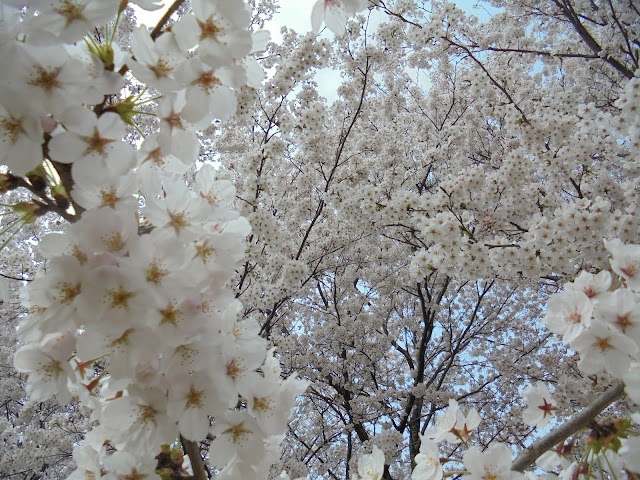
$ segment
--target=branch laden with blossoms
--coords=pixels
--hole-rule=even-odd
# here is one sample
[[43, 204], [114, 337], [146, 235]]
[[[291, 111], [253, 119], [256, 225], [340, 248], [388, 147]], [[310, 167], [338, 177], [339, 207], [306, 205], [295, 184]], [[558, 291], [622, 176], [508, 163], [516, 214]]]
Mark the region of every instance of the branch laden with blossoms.
[[[182, 476], [181, 457], [166, 448], [181, 438], [196, 479], [207, 478], [197, 442], [212, 434], [208, 458], [220, 477], [265, 477], [295, 399], [308, 385], [293, 375], [283, 381], [275, 353], [258, 334], [258, 324], [238, 318], [243, 306], [234, 297], [230, 281], [244, 253], [243, 239], [251, 232], [248, 222], [227, 206], [234, 195], [231, 184], [217, 180], [212, 165], [201, 167], [190, 187], [183, 177], [196, 163], [200, 147], [195, 133], [217, 118], [232, 118], [236, 107], [236, 91], [263, 75], [250, 54], [264, 45], [265, 33], [249, 31], [250, 15], [244, 2], [193, 1], [192, 11], [179, 18], [169, 31], [160, 32], [183, 2], [176, 1], [151, 33], [141, 26], [133, 30], [130, 57], [113, 40], [127, 3], [85, 1], [60, 7], [36, 1], [19, 11], [4, 5], [2, 27], [2, 121], [7, 148], [1, 158], [9, 166], [5, 190], [24, 187], [45, 200], [11, 206], [25, 224], [52, 210], [74, 223], [64, 234], [48, 234], [40, 244], [49, 266], [22, 293], [29, 313], [17, 330], [22, 344], [14, 358], [15, 368], [29, 375], [26, 390], [32, 400], [44, 401], [54, 397], [63, 404], [72, 398], [92, 410], [96, 426], [75, 449], [76, 471], [70, 478], [98, 478], [106, 474], [134, 478], [158, 473], [171, 479]], [[154, 102], [160, 130], [144, 136], [138, 149], [123, 141], [128, 125], [140, 130], [132, 117], [145, 113], [141, 106]], [[138, 80], [161, 94], [145, 100], [142, 94], [118, 96]], [[115, 20], [105, 31], [102, 42], [84, 35], [95, 26]], [[145, 8], [156, 8], [155, 2], [134, 2]], [[129, 70], [135, 78], [123, 78]]]

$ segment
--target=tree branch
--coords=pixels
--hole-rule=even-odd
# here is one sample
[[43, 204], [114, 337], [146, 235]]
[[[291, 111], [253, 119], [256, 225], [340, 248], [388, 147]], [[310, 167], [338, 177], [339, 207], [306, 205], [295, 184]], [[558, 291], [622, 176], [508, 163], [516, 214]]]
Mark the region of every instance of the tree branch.
[[515, 471], [522, 472], [532, 464], [538, 458], [545, 452], [555, 445], [567, 439], [567, 438], [586, 426], [598, 415], [611, 404], [622, 396], [624, 392], [624, 384], [619, 382], [608, 390], [600, 394], [585, 408], [560, 427], [557, 428], [541, 439], [520, 453], [513, 463], [511, 469]]
[[152, 31], [150, 36], [154, 40], [162, 34], [162, 30], [173, 14], [180, 7], [184, 0], [175, 0], [173, 4], [169, 8]]
[[208, 478], [200, 452], [199, 446], [197, 442], [187, 439], [182, 436], [180, 436], [181, 443], [186, 454], [189, 456], [193, 472], [193, 476], [194, 480], [208, 480]]

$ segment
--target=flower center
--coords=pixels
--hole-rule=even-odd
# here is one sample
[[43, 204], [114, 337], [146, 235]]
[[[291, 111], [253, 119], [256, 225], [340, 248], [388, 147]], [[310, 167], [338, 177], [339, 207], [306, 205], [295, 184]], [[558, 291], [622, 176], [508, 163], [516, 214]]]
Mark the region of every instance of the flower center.
[[119, 308], [128, 309], [128, 301], [133, 297], [134, 293], [126, 290], [124, 288], [121, 284], [116, 291], [116, 289], [110, 289], [108, 294], [111, 300], [111, 308]]
[[198, 24], [201, 31], [200, 40], [203, 40], [207, 38], [210, 38], [214, 40], [218, 40], [218, 36], [225, 30], [213, 20], [213, 16], [210, 16], [205, 22], [198, 20]]
[[61, 67], [58, 67], [51, 70], [47, 70], [41, 66], [36, 66], [34, 74], [31, 79], [27, 83], [32, 86], [41, 88], [49, 93], [56, 88], [60, 88], [61, 84], [57, 78], [61, 71]]
[[60, 2], [58, 8], [55, 8], [54, 11], [66, 19], [66, 26], [69, 26], [73, 21], [77, 20], [84, 19], [83, 12], [85, 6], [76, 4], [68, 0], [64, 0]]
[[213, 70], [209, 70], [211, 71], [203, 72], [197, 80], [196, 83], [200, 85], [201, 87], [206, 93], [211, 94], [215, 88], [222, 85], [220, 79], [213, 74]]
[[3, 117], [0, 121], [0, 126], [4, 132], [6, 137], [9, 137], [10, 143], [15, 144], [18, 140], [21, 134], [27, 133], [22, 125], [22, 119], [18, 119], [11, 115], [7, 117]]
[[192, 385], [187, 396], [186, 408], [203, 408], [203, 402], [204, 390], [198, 390]]
[[170, 73], [172, 72], [174, 68], [168, 64], [167, 60], [159, 59], [156, 65], [151, 66], [147, 67], [155, 74], [157, 79], [164, 78], [168, 78]]

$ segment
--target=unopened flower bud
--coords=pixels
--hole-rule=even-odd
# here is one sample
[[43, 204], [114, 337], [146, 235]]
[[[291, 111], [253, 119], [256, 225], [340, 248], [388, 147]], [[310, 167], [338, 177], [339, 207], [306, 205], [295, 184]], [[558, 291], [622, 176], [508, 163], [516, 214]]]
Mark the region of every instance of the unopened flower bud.
[[51, 134], [56, 128], [58, 124], [54, 117], [50, 115], [51, 116], [46, 116], [40, 117], [40, 122], [43, 129], [46, 134]]
[[19, 178], [9, 173], [0, 173], [0, 195], [12, 190], [18, 187], [19, 182]]
[[35, 192], [43, 192], [47, 186], [47, 182], [45, 177], [42, 171], [38, 168], [27, 173], [26, 177]]
[[65, 210], [69, 207], [70, 203], [69, 196], [66, 190], [63, 185], [54, 185], [51, 189], [51, 193], [55, 201], [57, 206]]

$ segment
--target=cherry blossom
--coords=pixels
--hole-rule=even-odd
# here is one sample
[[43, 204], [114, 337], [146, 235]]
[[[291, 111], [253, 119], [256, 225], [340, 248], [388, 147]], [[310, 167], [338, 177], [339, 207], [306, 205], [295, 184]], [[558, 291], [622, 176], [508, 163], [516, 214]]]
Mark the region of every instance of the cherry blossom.
[[330, 30], [337, 34], [343, 33], [345, 29], [345, 24], [348, 18], [355, 13], [367, 7], [367, 0], [318, 0], [314, 5], [311, 18], [313, 31], [318, 33], [323, 22], [324, 22]]
[[16, 352], [14, 362], [16, 369], [23, 372], [30, 372], [29, 380], [27, 384], [27, 393], [35, 400], [43, 401], [55, 395], [60, 403], [65, 403], [71, 398], [67, 388], [67, 382], [75, 376], [68, 360], [71, 356], [75, 346], [75, 337], [70, 331], [62, 334], [49, 334], [44, 337], [39, 344], [25, 345]]
[[522, 395], [527, 407], [523, 412], [523, 420], [526, 424], [542, 428], [548, 424], [555, 414], [555, 412], [558, 408], [554, 403], [554, 401], [545, 383], [538, 381], [535, 386], [526, 387], [523, 391]]
[[630, 288], [636, 290], [640, 290], [640, 259], [640, 248], [636, 245], [625, 245], [619, 240], [613, 240], [609, 241], [605, 241], [605, 245], [613, 257], [611, 261], [611, 266], [613, 270], [624, 278]]
[[470, 473], [469, 478], [475, 480], [484, 480], [488, 478], [504, 480], [518, 480], [523, 478], [523, 474], [510, 470], [512, 456], [511, 452], [505, 445], [499, 444], [494, 444], [482, 453], [477, 447], [470, 448], [465, 454], [463, 459], [465, 466]]
[[385, 460], [383, 452], [378, 447], [374, 445], [371, 454], [366, 454], [361, 456], [358, 461], [358, 474], [361, 479], [366, 480], [380, 480], [384, 472], [384, 466]]
[[2, 147], [0, 151], [0, 162], [7, 165], [15, 175], [24, 175], [30, 170], [38, 166], [42, 161], [42, 141], [43, 129], [38, 117], [42, 112], [33, 111], [29, 104], [18, 102], [12, 91], [2, 88], [0, 92], [1, 103], [0, 108], [0, 139]]
[[477, 410], [471, 409], [466, 416], [459, 410], [458, 402], [453, 399], [449, 399], [449, 406], [445, 412], [438, 415], [437, 420], [437, 425], [426, 430], [425, 435], [428, 439], [432, 439], [439, 442], [444, 440], [454, 444], [459, 443], [469, 438], [469, 433], [477, 428], [481, 420]]
[[436, 442], [423, 437], [421, 440], [420, 453], [415, 457], [416, 465], [411, 475], [411, 480], [441, 480], [443, 477], [443, 469], [439, 459], [439, 450]]
[[[498, 0], [489, 20], [479, 19], [451, 3], [318, 1], [311, 19], [316, 34], [323, 22], [339, 36], [329, 41], [283, 29], [281, 44], [269, 43], [263, 28], [276, 3], [199, 0], [171, 3], [176, 12], [152, 31], [137, 26], [127, 2], [72, 1], [58, 2], [5, 0], [0, 11], [0, 121], [3, 126], [0, 181], [6, 212], [2, 275], [11, 285], [0, 306], [13, 323], [1, 326], [3, 342], [22, 342], [16, 354], [2, 342], [0, 353], [26, 375], [0, 376], [7, 398], [0, 424], [0, 470], [40, 476], [46, 459], [26, 454], [32, 444], [43, 452], [75, 452], [75, 478], [125, 479], [151, 475], [172, 444], [191, 451], [189, 465], [176, 453], [175, 471], [202, 480], [207, 472], [199, 463], [198, 441], [209, 442], [208, 473], [222, 478], [265, 478], [285, 470], [295, 478], [409, 478], [436, 478], [459, 475], [488, 479], [522, 477], [510, 469], [512, 455], [545, 433], [522, 425], [517, 389], [542, 378], [554, 385], [554, 400], [541, 385], [524, 389], [525, 420], [542, 427], [552, 411], [560, 424], [611, 389], [629, 394], [608, 411], [619, 419], [589, 418], [589, 432], [573, 432], [579, 464], [566, 467], [567, 446], [539, 461], [566, 478], [595, 473], [619, 477], [634, 445], [624, 425], [638, 395], [635, 261], [638, 253], [637, 104], [635, 13], [613, 3], [597, 10], [569, 1], [577, 13]], [[316, 72], [329, 65], [341, 73], [336, 100], [324, 100]], [[41, 421], [53, 397], [76, 402]], [[59, 430], [88, 432], [83, 445], [78, 437], [57, 445]], [[69, 458], [63, 467], [49, 466], [47, 475], [64, 479], [72, 470]], [[359, 26], [347, 19], [369, 5], [369, 23]], [[10, 385], [24, 383], [31, 400], [21, 408], [25, 392]], [[67, 423], [86, 412], [80, 429]], [[131, 2], [153, 10], [159, 1]], [[24, 308], [18, 306], [16, 289], [21, 283]]]

